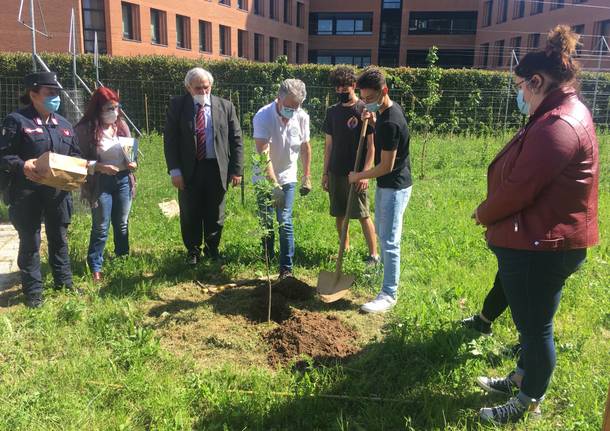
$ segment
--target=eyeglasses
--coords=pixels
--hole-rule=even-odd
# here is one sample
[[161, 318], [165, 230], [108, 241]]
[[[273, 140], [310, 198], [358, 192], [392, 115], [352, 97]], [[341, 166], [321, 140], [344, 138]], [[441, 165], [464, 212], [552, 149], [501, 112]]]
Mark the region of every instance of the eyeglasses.
[[520, 90], [520, 86], [524, 83], [529, 81], [529, 79], [524, 79], [517, 83], [513, 83], [513, 88], [515, 91], [519, 91]]

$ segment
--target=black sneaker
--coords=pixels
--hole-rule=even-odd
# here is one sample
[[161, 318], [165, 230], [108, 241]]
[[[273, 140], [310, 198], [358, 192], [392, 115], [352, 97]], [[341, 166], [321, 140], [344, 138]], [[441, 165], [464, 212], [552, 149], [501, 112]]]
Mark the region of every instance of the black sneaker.
[[479, 332], [484, 335], [492, 335], [491, 323], [488, 323], [482, 320], [480, 316], [477, 314], [462, 320], [460, 323], [463, 327]]
[[529, 419], [537, 419], [541, 418], [540, 403], [532, 403], [528, 406], [524, 405], [517, 397], [512, 397], [507, 403], [493, 407], [487, 408], [482, 408], [479, 413], [480, 418], [484, 422], [495, 424], [505, 424], [518, 422], [526, 417]]
[[381, 261], [380, 256], [367, 255], [363, 260], [366, 266], [369, 267], [374, 267], [380, 264]]
[[516, 373], [513, 371], [507, 376], [503, 378], [498, 378], [478, 377], [476, 380], [477, 385], [487, 392], [493, 394], [506, 395], [511, 396], [515, 395], [519, 390], [519, 388], [515, 382], [510, 378]]
[[278, 281], [278, 282], [281, 281], [285, 280], [285, 279], [293, 277], [292, 271], [289, 269], [281, 269], [279, 274]]
[[43, 304], [43, 301], [42, 296], [35, 295], [37, 296], [26, 296], [25, 303], [26, 307], [34, 309], [40, 308]]
[[201, 259], [201, 253], [199, 252], [189, 252], [186, 261], [187, 265], [192, 266], [192, 267], [197, 265]]

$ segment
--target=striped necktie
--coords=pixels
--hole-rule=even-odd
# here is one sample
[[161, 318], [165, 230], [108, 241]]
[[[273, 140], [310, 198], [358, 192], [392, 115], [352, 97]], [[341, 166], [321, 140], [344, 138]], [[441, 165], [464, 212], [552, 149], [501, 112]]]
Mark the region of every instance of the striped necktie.
[[196, 116], [196, 136], [197, 140], [196, 155], [197, 160], [201, 160], [205, 159], [206, 155], [206, 143], [205, 124], [205, 120], [204, 107], [198, 103], [197, 106], [198, 108]]

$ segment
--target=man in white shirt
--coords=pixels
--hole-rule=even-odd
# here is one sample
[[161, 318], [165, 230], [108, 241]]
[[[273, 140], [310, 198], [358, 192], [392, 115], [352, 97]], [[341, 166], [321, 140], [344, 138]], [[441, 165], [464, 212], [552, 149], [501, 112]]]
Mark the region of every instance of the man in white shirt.
[[[268, 233], [263, 240], [263, 245], [271, 258], [274, 254], [274, 232], [272, 211], [274, 206], [279, 225], [280, 247], [280, 280], [292, 276], [294, 249], [294, 235], [292, 219], [292, 211], [297, 183], [297, 162], [300, 156], [303, 167], [300, 192], [304, 196], [311, 190], [310, 171], [311, 155], [309, 121], [309, 115], [300, 107], [306, 96], [306, 88], [304, 83], [297, 79], [287, 79], [281, 83], [277, 99], [259, 110], [253, 120], [254, 136], [257, 152], [262, 155], [266, 162], [265, 177], [273, 186], [272, 196], [258, 196], [259, 204]], [[254, 181], [262, 181], [263, 177], [254, 177]], [[273, 206], [267, 204], [271, 198]]]

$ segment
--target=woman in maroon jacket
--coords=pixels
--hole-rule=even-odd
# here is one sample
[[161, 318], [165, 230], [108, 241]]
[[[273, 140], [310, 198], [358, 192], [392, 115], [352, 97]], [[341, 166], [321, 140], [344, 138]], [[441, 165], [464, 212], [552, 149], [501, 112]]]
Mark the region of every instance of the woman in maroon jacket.
[[497, 423], [514, 422], [527, 415], [540, 416], [539, 405], [547, 389], [556, 361], [553, 337], [553, 317], [558, 307], [564, 282], [585, 260], [587, 248], [598, 244], [598, 145], [593, 122], [589, 111], [579, 99], [575, 87], [578, 65], [573, 59], [579, 37], [566, 26], [558, 26], [550, 32], [546, 50], [528, 53], [515, 69], [515, 86], [518, 91], [517, 100], [521, 111], [529, 116], [529, 121], [499, 153], [489, 166], [487, 198], [480, 204], [473, 215], [477, 222], [487, 228], [486, 239], [498, 262], [498, 276], [520, 336], [522, 350], [516, 370], [503, 379], [480, 377], [477, 383], [489, 392], [513, 396], [506, 404], [480, 410], [482, 420]]
[[101, 87], [94, 92], [83, 117], [75, 127], [81, 151], [87, 160], [96, 161], [89, 165], [90, 174], [81, 191], [82, 197], [90, 203], [92, 214], [92, 225], [87, 260], [94, 282], [99, 282], [102, 277], [103, 254], [111, 222], [113, 226], [115, 255], [122, 256], [129, 254], [128, 227], [128, 218], [135, 189], [135, 178], [132, 171], [136, 168], [136, 161], [127, 160], [119, 141], [119, 137], [130, 137], [129, 128], [120, 115], [118, 95], [109, 88]]

